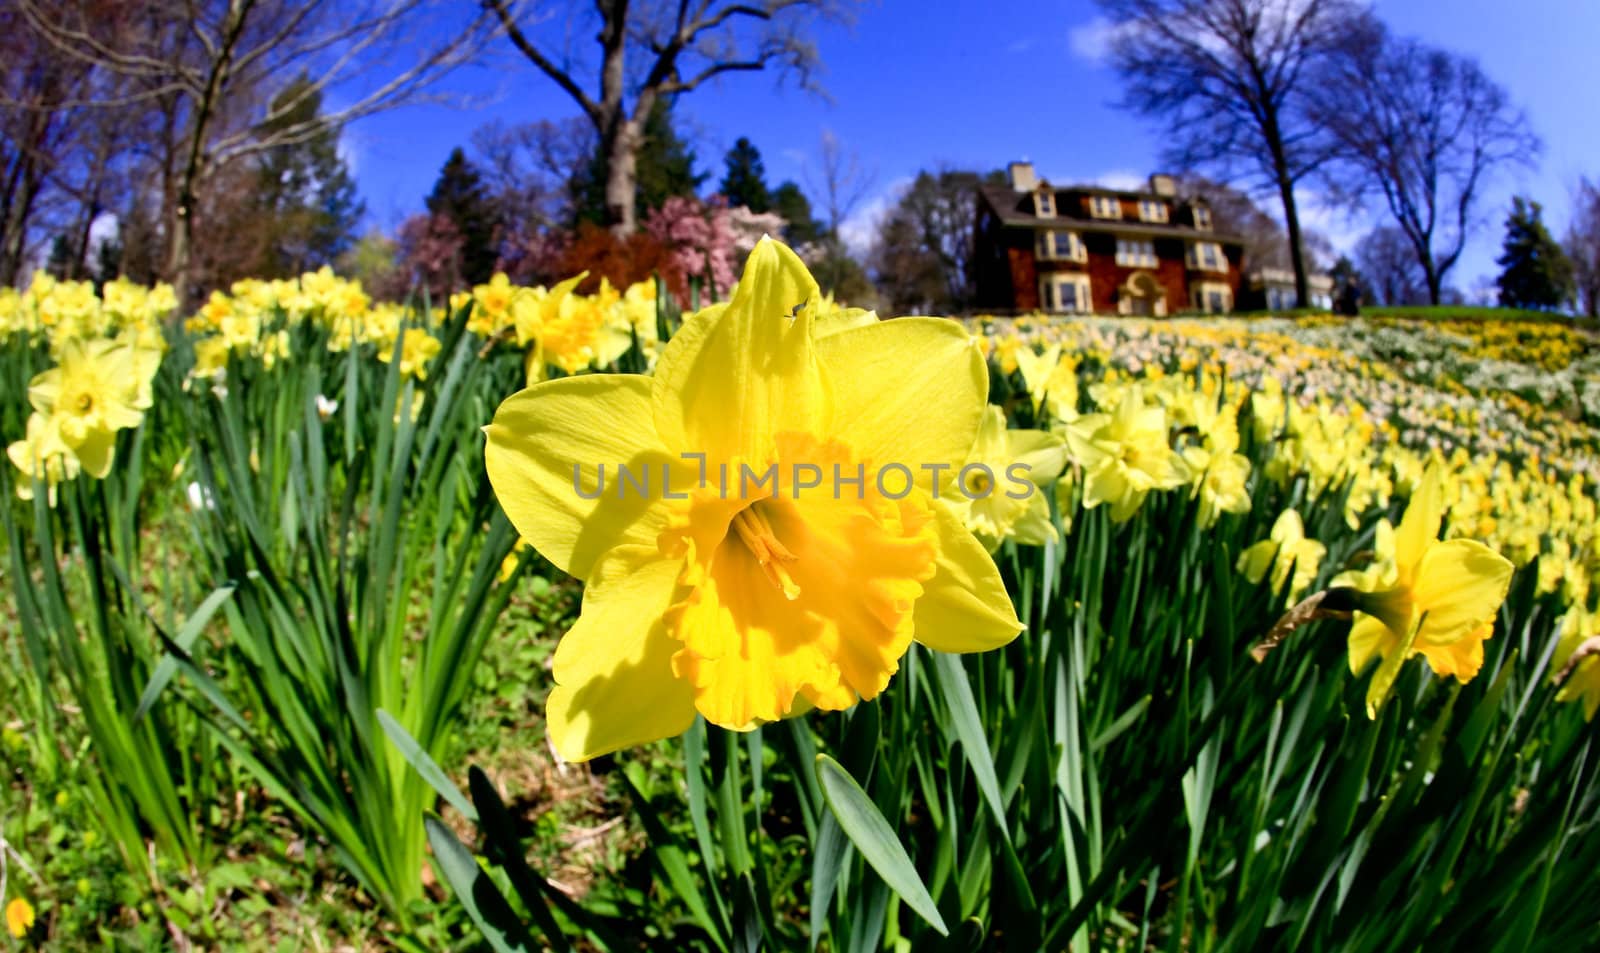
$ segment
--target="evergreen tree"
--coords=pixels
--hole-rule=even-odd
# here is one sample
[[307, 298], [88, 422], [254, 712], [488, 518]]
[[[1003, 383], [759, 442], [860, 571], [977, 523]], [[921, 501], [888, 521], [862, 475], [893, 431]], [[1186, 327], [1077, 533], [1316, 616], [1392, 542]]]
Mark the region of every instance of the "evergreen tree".
[[461, 264], [460, 279], [469, 285], [485, 283], [492, 277], [498, 257], [495, 241], [497, 216], [478, 169], [467, 159], [462, 149], [458, 147], [453, 150], [444, 166], [426, 203], [429, 213], [449, 220], [454, 226], [461, 240], [460, 260]]
[[792, 181], [785, 181], [772, 192], [771, 210], [785, 220], [784, 238], [788, 244], [797, 247], [815, 242], [822, 238], [826, 230], [825, 226], [814, 218], [811, 204], [798, 185]]
[[1556, 310], [1571, 300], [1574, 290], [1574, 276], [1572, 262], [1548, 231], [1541, 218], [1541, 204], [1518, 196], [1513, 199], [1513, 209], [1507, 220], [1503, 250], [1496, 262], [1504, 269], [1497, 282], [1501, 306], [1539, 310]]
[[758, 149], [746, 137], [740, 137], [724, 158], [726, 170], [719, 189], [731, 207], [744, 206], [757, 213], [764, 213], [772, 210], [772, 197], [764, 178], [764, 165]]
[[[708, 174], [695, 172], [696, 155], [692, 148], [678, 136], [673, 124], [670, 104], [658, 100], [644, 125], [644, 140], [636, 156], [636, 213], [639, 221], [674, 196], [693, 197]], [[606, 225], [604, 159], [598, 150], [580, 169], [571, 183], [574, 205], [575, 224], [583, 222]]]
[[[357, 195], [356, 183], [338, 149], [340, 129], [329, 126], [306, 140], [272, 147], [258, 159], [256, 193], [251, 198], [252, 216], [263, 230], [261, 252], [254, 273], [264, 277], [288, 277], [334, 262], [354, 241], [356, 228], [366, 208]], [[274, 117], [260, 126], [264, 134], [312, 125], [321, 111], [322, 93], [302, 74], [274, 98], [271, 111]]]

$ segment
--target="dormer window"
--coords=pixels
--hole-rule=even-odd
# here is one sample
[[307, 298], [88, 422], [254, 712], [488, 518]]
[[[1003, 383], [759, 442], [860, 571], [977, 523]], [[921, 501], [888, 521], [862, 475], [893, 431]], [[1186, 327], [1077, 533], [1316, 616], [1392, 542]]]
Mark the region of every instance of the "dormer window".
[[1169, 211], [1166, 203], [1158, 200], [1146, 200], [1138, 202], [1141, 221], [1152, 223], [1166, 223], [1169, 219]]
[[1090, 212], [1093, 217], [1105, 219], [1118, 219], [1122, 218], [1121, 202], [1116, 198], [1111, 196], [1096, 195], [1090, 197]]
[[1041, 189], [1035, 193], [1034, 198], [1036, 216], [1044, 218], [1051, 218], [1055, 217], [1054, 195], [1049, 190]]
[[1081, 262], [1086, 261], [1086, 250], [1077, 232], [1064, 230], [1046, 230], [1038, 233], [1036, 245], [1036, 255], [1041, 260], [1055, 260]]
[[1211, 212], [1208, 208], [1197, 206], [1193, 208], [1194, 228], [1208, 231], [1212, 229], [1212, 217]]

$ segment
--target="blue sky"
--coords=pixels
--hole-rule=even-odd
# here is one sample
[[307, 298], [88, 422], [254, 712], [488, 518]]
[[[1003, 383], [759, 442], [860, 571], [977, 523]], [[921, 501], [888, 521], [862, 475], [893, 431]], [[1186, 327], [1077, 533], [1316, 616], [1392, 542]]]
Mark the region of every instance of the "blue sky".
[[[1090, 0], [1024, 0], [1002, 4], [924, 0], [882, 0], [860, 8], [853, 26], [821, 24], [813, 32], [825, 66], [826, 99], [777, 82], [773, 73], [733, 74], [680, 100], [678, 113], [713, 184], [721, 175], [723, 152], [742, 134], [761, 150], [770, 180], [814, 181], [820, 135], [829, 129], [873, 171], [875, 184], [846, 232], [858, 240], [870, 232], [871, 221], [918, 170], [943, 165], [990, 169], [1026, 157], [1051, 181], [1133, 182], [1156, 170], [1159, 135], [1149, 124], [1117, 108], [1118, 79], [1102, 60], [1103, 24]], [[1565, 229], [1570, 195], [1580, 175], [1600, 176], [1600, 112], [1591, 105], [1600, 82], [1591, 44], [1600, 34], [1600, 3], [1593, 0], [1375, 0], [1376, 10], [1396, 30], [1474, 57], [1525, 111], [1546, 146], [1533, 168], [1503, 171], [1483, 203], [1484, 221], [1450, 282], [1469, 293], [1494, 274], [1504, 210], [1515, 191], [1544, 203], [1547, 220], [1558, 235]], [[361, 121], [347, 131], [347, 145], [373, 225], [388, 228], [418, 209], [452, 146], [465, 143], [475, 128], [495, 117], [510, 123], [576, 115], [572, 102], [501, 40], [479, 66], [456, 73], [441, 90], [453, 103], [412, 106]], [[1347, 249], [1376, 219], [1320, 207], [1310, 194], [1309, 221]], [[543, 28], [559, 37], [563, 24], [551, 21]]]

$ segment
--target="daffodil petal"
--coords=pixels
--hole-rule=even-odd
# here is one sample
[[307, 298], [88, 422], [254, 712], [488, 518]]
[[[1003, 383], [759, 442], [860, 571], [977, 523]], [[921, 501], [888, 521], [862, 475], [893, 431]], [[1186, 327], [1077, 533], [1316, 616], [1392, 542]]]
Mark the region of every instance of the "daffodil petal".
[[1357, 614], [1351, 628], [1348, 646], [1349, 663], [1352, 674], [1357, 675], [1364, 671], [1374, 657], [1393, 653], [1399, 641], [1388, 627], [1376, 617], [1364, 614]]
[[1418, 611], [1424, 614], [1417, 641], [1431, 645], [1440, 645], [1461, 637], [1487, 622], [1492, 622], [1508, 591], [1513, 568], [1510, 561], [1478, 541], [1458, 539], [1432, 544], [1425, 551], [1416, 572], [1413, 595]]
[[[672, 467], [673, 494], [692, 489], [698, 473], [692, 464], [669, 454], [654, 431], [650, 410], [650, 379], [641, 376], [595, 374], [543, 382], [513, 395], [501, 404], [487, 429], [486, 469], [499, 501], [518, 532], [558, 568], [585, 579], [598, 558], [609, 549], [627, 543], [653, 545], [671, 510], [660, 489], [663, 467]], [[635, 486], [622, 484], [618, 467], [626, 465], [632, 474], [649, 474], [651, 492], [635, 492]]]
[[1397, 565], [1404, 567], [1414, 567], [1438, 536], [1443, 514], [1443, 493], [1439, 468], [1435, 465], [1429, 467], [1409, 502], [1394, 536], [1395, 558]]
[[919, 487], [931, 487], [934, 470], [925, 467], [931, 463], [959, 467], [973, 448], [987, 401], [987, 366], [970, 335], [957, 322], [935, 318], [902, 318], [858, 327], [820, 340], [816, 347], [832, 391], [835, 411], [831, 435], [843, 440], [874, 467], [897, 463], [910, 469]]
[[662, 619], [674, 598], [682, 563], [661, 558], [655, 548], [629, 546], [610, 551], [597, 563], [593, 579], [585, 590], [581, 617], [559, 642], [552, 664], [557, 685], [550, 694], [546, 710], [548, 734], [557, 751], [568, 761], [583, 761], [609, 752], [681, 734], [692, 724], [695, 714], [692, 686], [673, 676], [671, 658], [681, 645], [669, 635]]
[[935, 574], [924, 586], [924, 592], [915, 605], [915, 640], [934, 650], [956, 653], [985, 651], [1007, 644], [1023, 630], [996, 565], [985, 547], [964, 527], [959, 516], [943, 500], [932, 502], [940, 544]]
[[725, 308], [705, 310], [691, 317], [667, 344], [654, 370], [652, 397], [656, 428], [667, 445], [685, 452], [706, 454], [713, 462], [739, 458], [761, 464], [774, 458], [776, 433], [783, 431], [823, 433], [830, 403], [812, 340], [813, 313], [821, 294], [799, 258], [786, 247], [765, 237], [752, 251], [735, 294]]

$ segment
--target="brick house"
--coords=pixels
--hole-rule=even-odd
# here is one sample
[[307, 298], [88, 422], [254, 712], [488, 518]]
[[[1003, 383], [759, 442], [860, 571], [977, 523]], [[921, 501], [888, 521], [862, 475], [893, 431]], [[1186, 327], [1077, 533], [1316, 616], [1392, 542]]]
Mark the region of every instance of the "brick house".
[[979, 186], [974, 268], [978, 309], [996, 313], [1087, 313], [1162, 316], [1184, 312], [1224, 313], [1233, 311], [1240, 292], [1243, 246], [1237, 239], [1212, 232], [1210, 208], [1201, 200], [1180, 200], [1170, 176], [1152, 175], [1146, 191], [1126, 191], [1090, 186], [1056, 187], [1036, 177], [1031, 163], [1017, 162], [1009, 166], [1009, 185]]

